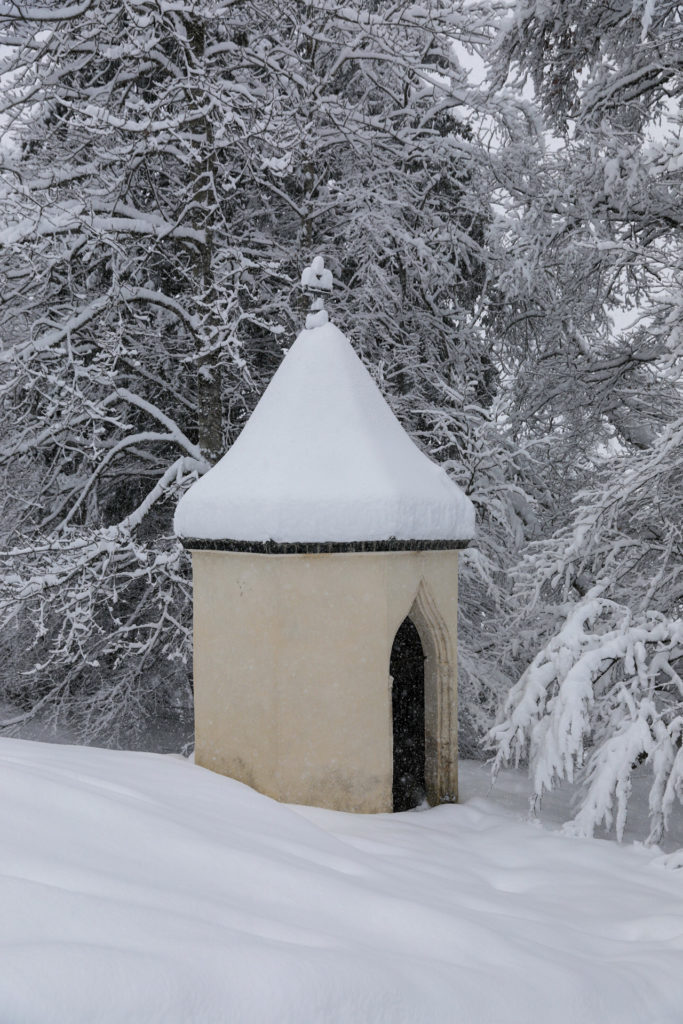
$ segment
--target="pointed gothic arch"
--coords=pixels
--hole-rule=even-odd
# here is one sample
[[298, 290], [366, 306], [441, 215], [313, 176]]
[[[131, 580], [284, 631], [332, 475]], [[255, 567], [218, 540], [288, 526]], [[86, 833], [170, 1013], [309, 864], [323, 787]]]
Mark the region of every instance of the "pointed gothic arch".
[[400, 625], [395, 635], [390, 655], [390, 672], [392, 683], [393, 778], [392, 783], [392, 802], [394, 811], [408, 810], [421, 804], [426, 795], [425, 770], [425, 689], [424, 685], [425, 655], [419, 631], [408, 615]]
[[457, 801], [457, 702], [456, 637], [452, 635], [426, 582], [422, 578], [412, 604], [399, 630], [408, 619], [418, 632], [424, 654], [424, 784], [429, 805]]

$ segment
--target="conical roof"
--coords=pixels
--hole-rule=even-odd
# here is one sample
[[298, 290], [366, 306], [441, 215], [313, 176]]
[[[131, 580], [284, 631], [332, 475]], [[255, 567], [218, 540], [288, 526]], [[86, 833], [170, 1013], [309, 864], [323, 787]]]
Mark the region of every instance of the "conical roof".
[[344, 334], [330, 322], [302, 331], [286, 355], [243, 430], [226, 455], [188, 490], [180, 501], [175, 516], [175, 532], [191, 547], [191, 541], [216, 542], [198, 546], [273, 546], [340, 545], [397, 541], [390, 547], [463, 547], [474, 534], [474, 507], [454, 482], [414, 444], [395, 416]]

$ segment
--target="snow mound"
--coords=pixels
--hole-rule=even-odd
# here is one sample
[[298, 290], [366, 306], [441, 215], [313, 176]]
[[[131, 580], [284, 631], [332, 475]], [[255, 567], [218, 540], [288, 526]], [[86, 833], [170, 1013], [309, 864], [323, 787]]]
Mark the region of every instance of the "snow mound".
[[[354, 815], [280, 805], [229, 779], [215, 775], [177, 757], [60, 746], [0, 738], [0, 790], [3, 802], [3, 838], [0, 856], [0, 1021], [42, 1024], [227, 1024], [448, 1024], [462, 1021], [471, 1024], [680, 1024], [683, 999], [683, 873], [660, 868], [656, 852], [593, 839], [570, 839], [521, 820], [522, 798], [511, 810], [479, 795], [462, 804], [391, 815]], [[487, 791], [488, 771], [465, 765], [464, 791]]]
[[398, 540], [467, 541], [474, 533], [474, 510], [471, 502], [443, 470], [420, 451], [401, 426], [344, 334], [331, 323], [303, 331], [292, 345], [238, 439], [225, 456], [182, 497], [175, 514], [175, 531], [182, 538], [263, 542], [340, 542]]

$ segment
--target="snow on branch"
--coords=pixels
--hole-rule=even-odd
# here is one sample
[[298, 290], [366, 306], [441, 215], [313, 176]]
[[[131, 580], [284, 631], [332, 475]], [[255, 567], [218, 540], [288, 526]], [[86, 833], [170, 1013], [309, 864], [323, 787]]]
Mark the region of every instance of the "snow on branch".
[[14, 3], [0, 5], [0, 18], [10, 21], [32, 21], [46, 23], [67, 21], [77, 19], [87, 12], [93, 5], [93, 0], [85, 0], [80, 4], [59, 6], [55, 9], [47, 6], [28, 6]]
[[38, 217], [28, 217], [3, 229], [0, 233], [0, 245], [10, 246], [29, 239], [71, 233], [78, 231], [85, 234], [108, 233], [128, 233], [138, 235], [147, 235], [158, 239], [177, 238], [201, 244], [206, 240], [205, 231], [165, 220], [162, 216], [128, 207], [114, 209], [109, 216], [102, 216], [101, 212], [109, 212], [105, 206], [99, 214], [93, 212], [100, 204], [93, 201], [90, 209], [77, 200], [50, 207], [48, 211], [42, 211]]
[[[168, 438], [174, 441], [188, 453], [196, 462], [202, 472], [209, 468], [202, 457], [198, 446], [190, 441], [174, 420], [165, 414], [155, 405], [151, 402], [125, 388], [117, 387], [116, 394], [147, 413], [167, 428], [169, 432]], [[158, 440], [158, 435], [153, 436]]]
[[654, 839], [662, 836], [676, 792], [681, 797], [680, 759], [676, 751], [680, 745], [683, 686], [677, 667], [683, 658], [683, 619], [673, 619], [657, 612], [646, 613], [635, 623], [628, 609], [601, 596], [601, 587], [594, 587], [579, 603], [565, 607], [566, 617], [562, 626], [537, 655], [507, 697], [501, 720], [488, 734], [495, 748], [494, 775], [507, 763], [528, 759], [534, 806], [558, 780], [574, 781], [577, 777], [585, 784], [585, 796], [570, 828], [577, 834], [589, 835], [602, 823], [609, 828], [614, 821], [617, 837], [623, 837], [632, 772], [643, 761], [654, 771], [655, 779], [650, 806]]

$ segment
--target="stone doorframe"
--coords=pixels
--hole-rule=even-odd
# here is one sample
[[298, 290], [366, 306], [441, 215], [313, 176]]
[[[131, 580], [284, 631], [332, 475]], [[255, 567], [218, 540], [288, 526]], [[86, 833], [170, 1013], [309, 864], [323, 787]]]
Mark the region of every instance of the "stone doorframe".
[[458, 794], [457, 692], [456, 637], [450, 635], [448, 628], [439, 612], [435, 601], [423, 578], [408, 614], [418, 630], [426, 658], [424, 682], [425, 702], [425, 784], [428, 803], [432, 806], [442, 803], [457, 802]]

